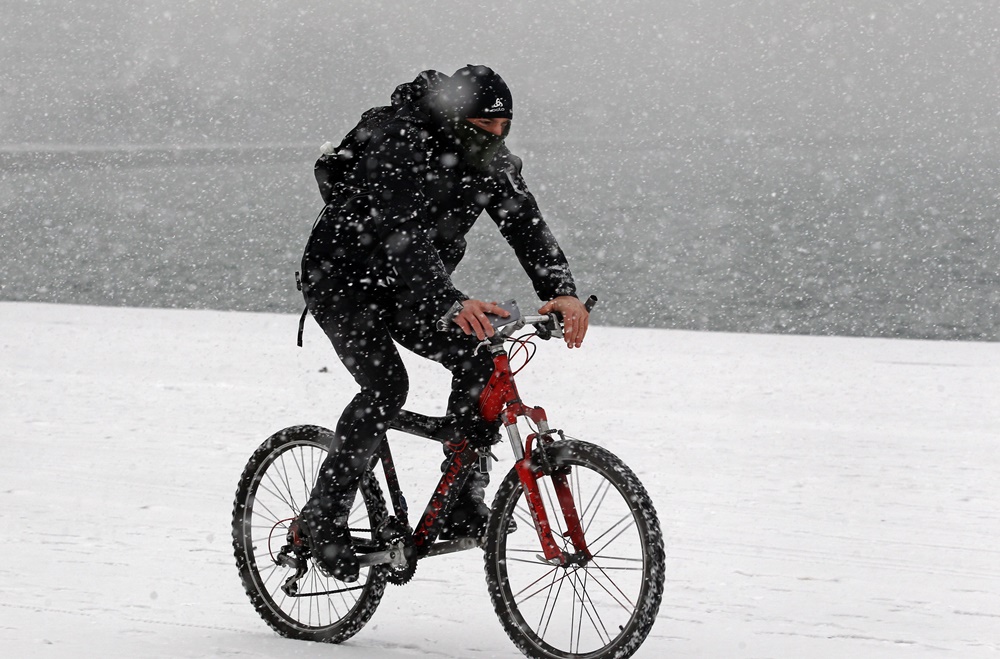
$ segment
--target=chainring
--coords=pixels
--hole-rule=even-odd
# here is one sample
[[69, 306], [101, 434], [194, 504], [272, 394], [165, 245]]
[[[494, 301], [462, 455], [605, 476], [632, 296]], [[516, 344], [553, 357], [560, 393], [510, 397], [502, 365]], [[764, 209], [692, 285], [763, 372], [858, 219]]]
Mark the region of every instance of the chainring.
[[402, 544], [407, 566], [400, 568], [386, 566], [387, 581], [395, 585], [403, 585], [409, 582], [414, 575], [417, 563], [417, 554], [412, 535], [412, 529], [392, 515], [381, 525], [378, 531], [378, 537], [384, 542], [390, 545]]

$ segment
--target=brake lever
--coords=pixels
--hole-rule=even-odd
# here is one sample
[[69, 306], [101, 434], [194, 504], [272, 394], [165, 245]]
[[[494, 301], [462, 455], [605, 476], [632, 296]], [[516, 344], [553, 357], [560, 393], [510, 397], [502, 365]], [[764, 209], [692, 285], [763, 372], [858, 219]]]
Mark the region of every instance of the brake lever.
[[[552, 330], [548, 327], [549, 323], [542, 325], [536, 325], [536, 336], [543, 340], [549, 340], [553, 335]], [[552, 322], [550, 319], [550, 323]]]
[[563, 328], [563, 319], [561, 313], [554, 311], [549, 314], [550, 320], [546, 325], [552, 338], [560, 339], [564, 337]]

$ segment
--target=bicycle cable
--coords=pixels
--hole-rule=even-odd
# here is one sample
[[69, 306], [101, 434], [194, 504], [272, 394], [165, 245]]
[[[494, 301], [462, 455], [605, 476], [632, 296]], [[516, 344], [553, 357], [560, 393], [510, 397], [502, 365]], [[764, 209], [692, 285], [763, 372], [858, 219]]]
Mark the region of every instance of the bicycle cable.
[[537, 345], [533, 343], [533, 338], [537, 337], [537, 333], [533, 333], [528, 335], [519, 337], [507, 337], [507, 341], [518, 344], [509, 355], [509, 361], [512, 362], [523, 350], [525, 354], [523, 363], [517, 368], [512, 370], [511, 376], [514, 376], [526, 367], [529, 362], [533, 359], [537, 351]]

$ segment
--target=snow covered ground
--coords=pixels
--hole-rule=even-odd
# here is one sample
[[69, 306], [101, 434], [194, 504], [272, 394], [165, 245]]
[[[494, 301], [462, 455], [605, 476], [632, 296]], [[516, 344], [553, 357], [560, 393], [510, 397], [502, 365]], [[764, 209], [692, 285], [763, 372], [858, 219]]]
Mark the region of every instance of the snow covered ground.
[[[581, 352], [546, 343], [518, 383], [527, 401], [546, 407], [555, 425], [611, 448], [633, 466], [655, 499], [667, 539], [668, 578], [659, 620], [637, 657], [686, 657], [1000, 657], [1000, 344], [721, 334], [597, 327]], [[296, 317], [277, 315], [0, 303], [0, 655], [7, 657], [295, 657], [299, 658], [518, 657], [490, 608], [478, 552], [427, 559], [407, 587], [391, 587], [369, 626], [342, 647], [281, 640], [258, 619], [242, 591], [234, 566], [229, 535], [232, 497], [239, 474], [253, 449], [276, 429], [303, 422], [332, 426], [354, 388], [316, 325], [308, 324], [305, 349], [294, 347]], [[438, 446], [400, 436], [393, 445], [410, 500], [422, 503], [438, 473]], [[442, 410], [448, 381], [440, 367], [412, 359], [410, 408], [432, 414]], [[502, 444], [500, 470], [512, 463]]]

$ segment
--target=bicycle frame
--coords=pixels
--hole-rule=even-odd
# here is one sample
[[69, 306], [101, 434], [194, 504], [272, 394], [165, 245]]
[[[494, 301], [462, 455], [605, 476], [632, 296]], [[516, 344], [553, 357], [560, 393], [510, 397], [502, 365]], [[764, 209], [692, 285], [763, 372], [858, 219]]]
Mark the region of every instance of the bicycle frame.
[[[554, 565], [581, 564], [591, 559], [584, 537], [584, 531], [568, 479], [568, 470], [554, 470], [547, 464], [542, 451], [538, 451], [539, 459], [532, 459], [536, 443], [551, 443], [557, 431], [550, 430], [544, 409], [525, 405], [519, 397], [502, 335], [496, 335], [489, 340], [489, 349], [493, 357], [494, 371], [479, 400], [481, 414], [488, 422], [503, 421], [516, 461], [515, 468], [524, 491], [546, 561]], [[454, 444], [449, 442], [449, 428], [445, 419], [403, 411], [389, 426], [393, 429], [441, 442], [449, 446], [451, 454], [441, 477], [412, 535], [418, 558], [471, 548], [476, 545], [445, 543], [435, 543], [444, 520], [454, 504], [456, 496], [478, 465], [485, 464], [491, 459], [489, 447], [474, 447], [466, 439]], [[538, 484], [539, 476], [550, 476], [566, 523], [567, 535], [575, 550], [571, 555], [563, 551], [555, 540]], [[402, 494], [387, 439], [383, 441], [371, 464], [381, 461], [395, 515], [404, 524], [409, 526], [407, 504]], [[537, 430], [522, 441], [517, 424], [522, 417], [535, 424]]]
[[[457, 445], [453, 445], [438, 433], [444, 426], [440, 418], [428, 417], [404, 410], [391, 424], [390, 428], [444, 443], [453, 450], [443, 474], [430, 499], [419, 522], [413, 530], [412, 539], [418, 558], [470, 548], [475, 545], [463, 544], [443, 546], [434, 545], [444, 520], [454, 504], [455, 499], [482, 457], [479, 450], [464, 440]], [[373, 465], [381, 461], [395, 517], [409, 527], [408, 508], [398, 480], [388, 441], [384, 439], [372, 460]]]

